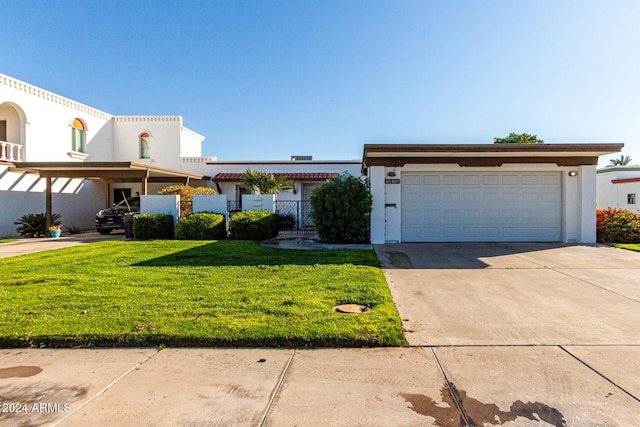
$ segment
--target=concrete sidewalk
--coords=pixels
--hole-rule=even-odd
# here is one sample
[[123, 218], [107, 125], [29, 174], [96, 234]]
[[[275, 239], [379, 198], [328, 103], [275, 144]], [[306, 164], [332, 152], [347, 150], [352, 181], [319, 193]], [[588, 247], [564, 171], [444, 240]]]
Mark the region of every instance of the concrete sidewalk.
[[108, 240], [125, 240], [124, 232], [114, 233], [107, 235], [102, 235], [96, 232], [87, 232], [82, 234], [70, 235], [64, 235], [59, 238], [44, 238], [22, 239], [12, 242], [0, 244], [0, 258], [4, 258], [34, 253], [50, 250], [76, 246], [91, 243]]
[[[632, 346], [619, 347], [616, 360], [607, 360], [599, 347], [488, 347], [473, 347], [286, 350], [268, 349], [186, 349], [6, 350], [0, 351], [0, 397], [3, 407], [0, 424], [4, 426], [42, 425], [81, 426], [455, 426], [473, 425], [546, 426], [637, 425], [640, 405], [634, 396], [640, 395], [640, 348]], [[608, 376], [622, 360], [626, 366], [624, 374]], [[598, 366], [596, 371], [585, 363]]]

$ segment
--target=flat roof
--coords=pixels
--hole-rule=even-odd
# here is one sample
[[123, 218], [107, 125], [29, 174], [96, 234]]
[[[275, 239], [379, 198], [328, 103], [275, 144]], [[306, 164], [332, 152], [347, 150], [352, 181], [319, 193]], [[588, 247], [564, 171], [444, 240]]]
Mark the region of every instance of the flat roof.
[[556, 163], [561, 166], [596, 165], [599, 156], [616, 153], [622, 150], [624, 143], [583, 143], [549, 144], [543, 144], [364, 144], [363, 163], [364, 167], [381, 165], [388, 166], [402, 166], [407, 163], [457, 163], [463, 166], [498, 166], [504, 163]]
[[149, 182], [168, 182], [177, 181], [181, 179], [210, 180], [208, 176], [191, 172], [159, 167], [138, 162], [17, 162], [9, 167], [9, 171], [14, 172], [36, 174], [45, 177], [97, 179], [106, 179], [115, 180], [147, 178]]

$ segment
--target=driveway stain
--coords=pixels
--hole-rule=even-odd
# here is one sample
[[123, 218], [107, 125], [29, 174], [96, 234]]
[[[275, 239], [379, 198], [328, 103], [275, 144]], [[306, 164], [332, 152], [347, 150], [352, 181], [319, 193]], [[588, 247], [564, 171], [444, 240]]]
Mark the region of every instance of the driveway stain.
[[11, 378], [22, 378], [34, 376], [42, 372], [42, 368], [35, 366], [17, 366], [13, 367], [5, 368], [0, 368], [0, 379]]
[[[399, 395], [411, 404], [410, 409], [419, 414], [435, 418], [435, 425], [441, 427], [459, 427], [464, 426], [477, 427], [487, 425], [502, 425], [507, 422], [514, 421], [519, 417], [539, 422], [543, 422], [556, 427], [566, 427], [566, 422], [563, 415], [556, 409], [540, 402], [524, 402], [517, 400], [512, 404], [509, 411], [503, 411], [494, 403], [484, 403], [468, 396], [464, 390], [459, 390], [450, 382], [451, 392], [449, 387], [443, 386], [440, 391], [442, 403], [438, 403], [428, 396], [421, 394], [402, 393]], [[449, 406], [442, 406], [443, 402]], [[454, 400], [452, 393], [456, 395]]]

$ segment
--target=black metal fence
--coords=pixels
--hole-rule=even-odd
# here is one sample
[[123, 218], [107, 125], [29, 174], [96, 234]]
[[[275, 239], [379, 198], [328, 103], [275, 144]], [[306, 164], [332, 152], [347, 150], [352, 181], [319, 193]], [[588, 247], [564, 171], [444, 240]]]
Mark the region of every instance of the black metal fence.
[[315, 225], [311, 217], [311, 204], [309, 200], [297, 201], [281, 201], [277, 200], [275, 203], [276, 212], [281, 216], [288, 216], [292, 218], [294, 222], [292, 228], [299, 230], [315, 230]]

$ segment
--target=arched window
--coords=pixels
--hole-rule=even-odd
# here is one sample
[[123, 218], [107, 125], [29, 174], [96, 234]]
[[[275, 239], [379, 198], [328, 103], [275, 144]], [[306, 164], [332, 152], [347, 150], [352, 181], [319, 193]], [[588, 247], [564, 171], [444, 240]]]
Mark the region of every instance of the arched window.
[[72, 151], [83, 153], [85, 153], [86, 141], [86, 132], [84, 123], [80, 119], [74, 118], [72, 125]]
[[150, 145], [149, 143], [150, 135], [148, 132], [144, 132], [139, 135], [140, 157], [142, 159], [149, 159], [150, 157]]

